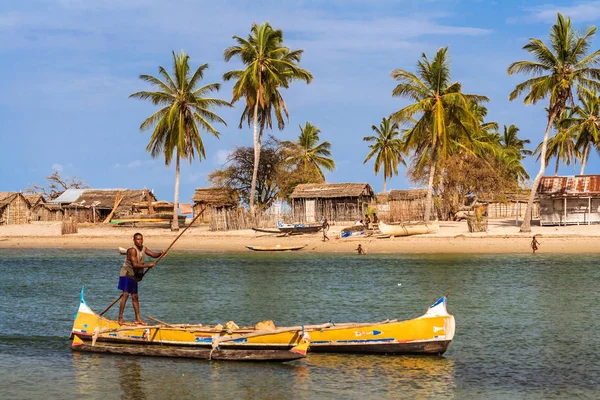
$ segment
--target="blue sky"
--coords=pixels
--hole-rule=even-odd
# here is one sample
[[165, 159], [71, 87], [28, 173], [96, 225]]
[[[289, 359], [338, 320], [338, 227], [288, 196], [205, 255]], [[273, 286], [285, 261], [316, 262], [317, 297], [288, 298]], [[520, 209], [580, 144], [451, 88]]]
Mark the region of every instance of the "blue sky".
[[[600, 1], [575, 2], [519, 1], [415, 0], [245, 1], [71, 0], [2, 1], [0, 13], [0, 191], [19, 191], [34, 183], [45, 184], [44, 178], [58, 168], [64, 177], [76, 175], [95, 188], [152, 188], [160, 199], [173, 201], [174, 165], [166, 168], [163, 159], [153, 159], [145, 150], [151, 132], [139, 132], [140, 123], [156, 109], [151, 104], [127, 97], [132, 93], [149, 88], [137, 77], [141, 74], [157, 75], [159, 64], [170, 70], [173, 51], [185, 50], [193, 67], [207, 62], [210, 66], [202, 83], [222, 82], [218, 98], [230, 100], [232, 83], [221, 81], [223, 72], [241, 67], [237, 62], [224, 63], [222, 50], [233, 44], [232, 35], [246, 36], [253, 22], [269, 21], [274, 28], [283, 30], [285, 43], [293, 49], [305, 49], [301, 65], [312, 72], [315, 80], [309, 85], [298, 82], [283, 93], [291, 116], [285, 130], [273, 132], [280, 138], [293, 141], [299, 134], [299, 125], [309, 121], [322, 129], [321, 139], [330, 141], [337, 169], [325, 175], [328, 183], [367, 182], [379, 193], [383, 185], [383, 177], [374, 175], [372, 162], [362, 165], [369, 148], [361, 138], [372, 134], [371, 126], [408, 103], [390, 95], [395, 85], [389, 74], [396, 67], [413, 71], [422, 52], [431, 57], [441, 46], [449, 46], [453, 79], [462, 82], [464, 91], [490, 97], [488, 119], [503, 125], [517, 124], [523, 137], [532, 140], [532, 150], [542, 139], [546, 123], [543, 105], [525, 107], [521, 100], [508, 102], [508, 94], [525, 76], [507, 77], [507, 66], [514, 61], [531, 58], [522, 48], [531, 36], [545, 40], [559, 10], [570, 17], [579, 30], [600, 23]], [[189, 202], [195, 188], [208, 186], [206, 178], [211, 171], [221, 167], [228, 153], [236, 146], [252, 146], [252, 131], [250, 127], [237, 128], [243, 104], [238, 103], [235, 108], [218, 111], [229, 125], [219, 126], [220, 140], [204, 134], [208, 158], [183, 165], [179, 201]], [[403, 168], [388, 184], [388, 190], [412, 188]], [[585, 173], [598, 173], [598, 156], [593, 154]], [[540, 168], [534, 159], [526, 159], [525, 166], [533, 177]], [[561, 174], [572, 175], [580, 171], [572, 166], [561, 168]], [[600, 47], [598, 34], [592, 48]], [[552, 163], [546, 174], [553, 174]]]

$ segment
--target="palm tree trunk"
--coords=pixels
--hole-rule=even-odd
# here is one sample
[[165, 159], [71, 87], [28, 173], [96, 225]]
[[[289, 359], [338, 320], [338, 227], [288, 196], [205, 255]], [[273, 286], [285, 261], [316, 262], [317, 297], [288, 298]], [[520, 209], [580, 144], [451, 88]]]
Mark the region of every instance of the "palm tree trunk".
[[257, 93], [257, 97], [255, 102], [253, 119], [254, 131], [254, 135], [253, 139], [254, 143], [254, 164], [250, 195], [250, 202], [249, 206], [252, 213], [254, 212], [254, 207], [258, 169], [260, 158], [260, 143], [258, 133], [258, 106], [259, 102], [258, 95], [258, 90]]
[[387, 193], [386, 188], [386, 178], [384, 174], [383, 192], [383, 193]]
[[585, 147], [582, 157], [582, 162], [580, 171], [580, 175], [582, 175], [584, 174], [584, 170], [586, 165], [589, 152], [590, 144], [589, 140]]
[[173, 213], [173, 217], [171, 225], [171, 231], [179, 231], [178, 216], [178, 199], [179, 195], [180, 173], [180, 158], [178, 154], [176, 157], [176, 171], [175, 190], [174, 194]]
[[559, 155], [557, 153], [556, 161], [555, 172], [554, 176], [558, 176], [559, 167], [559, 163], [560, 159]]
[[436, 165], [435, 161], [432, 161], [429, 174], [429, 180], [427, 193], [426, 200], [424, 220], [427, 223], [430, 219], [432, 208], [433, 185]]
[[531, 224], [533, 204], [541, 179], [545, 171], [546, 165], [546, 158], [548, 137], [553, 125], [554, 120], [558, 112], [554, 111], [549, 116], [546, 132], [543, 139], [540, 157], [540, 169], [533, 183], [522, 225], [521, 224], [520, 232], [531, 232]]

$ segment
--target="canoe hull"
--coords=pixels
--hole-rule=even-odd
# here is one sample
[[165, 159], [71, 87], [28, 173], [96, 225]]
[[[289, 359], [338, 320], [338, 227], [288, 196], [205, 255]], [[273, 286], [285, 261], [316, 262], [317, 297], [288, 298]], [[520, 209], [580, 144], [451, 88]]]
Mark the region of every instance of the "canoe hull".
[[169, 346], [152, 344], [112, 343], [110, 342], [98, 341], [92, 345], [91, 338], [80, 335], [74, 335], [81, 341], [74, 341], [72, 348], [73, 351], [98, 353], [139, 356], [169, 357], [227, 361], [276, 361], [283, 362], [296, 360], [306, 357], [306, 353], [299, 353], [292, 350], [279, 350], [225, 349], [198, 348], [190, 347]]
[[307, 246], [303, 245], [301, 246], [249, 246], [245, 246], [249, 249], [255, 251], [295, 251], [300, 250]]
[[277, 227], [281, 232], [286, 233], [314, 233], [319, 232], [322, 228], [322, 224], [285, 224], [278, 220]]
[[428, 223], [422, 222], [410, 223], [386, 224], [380, 221], [379, 224], [379, 229], [383, 234], [393, 236], [408, 236], [412, 235], [434, 233], [439, 231], [439, 223], [437, 220]]
[[311, 345], [310, 351], [316, 353], [336, 353], [359, 354], [401, 355], [441, 355], [445, 353], [452, 340], [440, 340], [440, 341], [406, 343], [361, 344], [351, 345], [342, 345], [338, 344], [328, 345], [323, 344], [319, 345]]

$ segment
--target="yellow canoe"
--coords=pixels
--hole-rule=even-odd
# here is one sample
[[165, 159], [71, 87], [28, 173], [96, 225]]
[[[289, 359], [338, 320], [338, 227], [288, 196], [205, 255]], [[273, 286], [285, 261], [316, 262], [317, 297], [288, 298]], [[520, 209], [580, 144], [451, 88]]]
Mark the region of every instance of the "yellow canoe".
[[[316, 352], [381, 354], [444, 354], [454, 336], [455, 318], [447, 312], [445, 295], [428, 308], [425, 314], [417, 318], [403, 321], [389, 320], [372, 323], [331, 323], [262, 329], [251, 327], [237, 327], [209, 326], [189, 324], [162, 324], [149, 326], [121, 326], [118, 322], [101, 316], [92, 311], [83, 299], [83, 289], [79, 309], [76, 315], [72, 331], [74, 350], [129, 354], [166, 355], [171, 350], [171, 356], [190, 357], [179, 350], [197, 350], [196, 358], [208, 358], [235, 359], [273, 360], [284, 361], [304, 357], [310, 341], [310, 351]], [[231, 354], [239, 350], [250, 351], [248, 355], [242, 357], [242, 352]], [[230, 353], [221, 355], [215, 351], [224, 351]]]

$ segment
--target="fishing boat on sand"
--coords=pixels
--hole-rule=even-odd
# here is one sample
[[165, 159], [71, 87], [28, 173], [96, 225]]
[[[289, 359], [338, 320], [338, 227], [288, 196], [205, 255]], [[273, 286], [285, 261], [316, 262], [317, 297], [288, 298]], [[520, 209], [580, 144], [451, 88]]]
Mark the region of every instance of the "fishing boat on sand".
[[412, 235], [434, 233], [439, 231], [439, 223], [438, 220], [427, 222], [422, 221], [414, 222], [397, 223], [387, 224], [382, 221], [379, 221], [379, 229], [382, 234], [393, 236], [407, 236]]
[[257, 360], [288, 361], [304, 357], [309, 343], [311, 352], [381, 354], [417, 354], [440, 355], [446, 351], [454, 336], [455, 330], [455, 319], [446, 310], [447, 297], [443, 296], [420, 317], [404, 321], [392, 320], [362, 323], [327, 323], [319, 325], [305, 325], [276, 328], [272, 321], [264, 321], [253, 327], [240, 328], [233, 324], [210, 326], [187, 324], [168, 324], [158, 320], [159, 325], [147, 326], [122, 326], [116, 321], [105, 318], [93, 312], [84, 301], [82, 289], [81, 301], [72, 330], [73, 350], [109, 353], [233, 360]]
[[302, 326], [293, 327], [260, 329], [259, 325], [255, 327], [239, 328], [233, 323], [229, 323], [225, 326], [204, 326], [200, 324], [179, 324], [137, 325], [131, 326], [121, 325], [116, 321], [101, 316], [92, 311], [85, 301], [83, 288], [77, 313], [72, 330], [72, 349], [76, 351], [132, 355], [178, 357], [214, 360], [249, 361], [278, 361], [283, 362], [305, 358], [310, 341]]
[[339, 236], [341, 238], [345, 238], [353, 236], [365, 235], [367, 232], [366, 227], [363, 225], [353, 225], [355, 226], [346, 227], [341, 230]]
[[286, 246], [277, 245], [273, 246], [244, 246], [251, 250], [256, 251], [295, 251], [303, 249], [307, 245], [293, 246]]
[[281, 221], [277, 221], [277, 227], [281, 232], [288, 233], [315, 233], [322, 229], [322, 223], [302, 223], [286, 224]]

